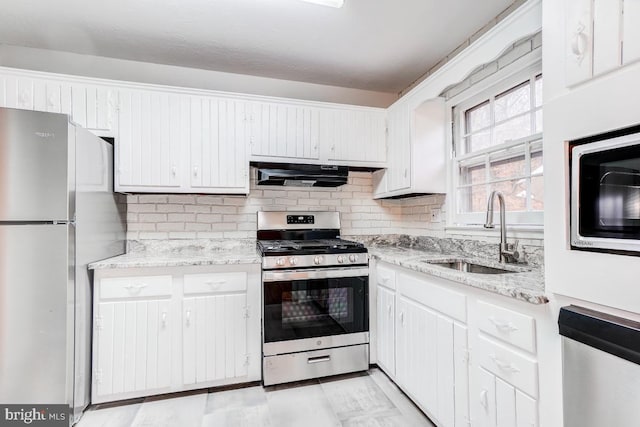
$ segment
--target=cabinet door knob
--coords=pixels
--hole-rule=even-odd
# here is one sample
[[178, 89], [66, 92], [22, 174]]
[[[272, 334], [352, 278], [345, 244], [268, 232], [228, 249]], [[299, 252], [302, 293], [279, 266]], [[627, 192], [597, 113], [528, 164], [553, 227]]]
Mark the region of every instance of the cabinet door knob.
[[173, 178], [174, 176], [174, 179], [177, 175], [177, 168], [175, 165], [171, 167], [171, 172]]
[[404, 325], [404, 312], [400, 312], [399, 316], [401, 324]]
[[190, 326], [191, 322], [191, 310], [187, 310], [185, 316], [186, 326]]
[[393, 316], [392, 315], [392, 305], [390, 304], [389, 303], [387, 308], [389, 317]]
[[193, 174], [195, 178], [196, 176], [196, 179], [199, 175], [199, 167], [195, 166], [197, 167], [194, 167]]
[[22, 106], [26, 106], [28, 104], [29, 96], [26, 91], [22, 91], [19, 96], [18, 100], [20, 105]]

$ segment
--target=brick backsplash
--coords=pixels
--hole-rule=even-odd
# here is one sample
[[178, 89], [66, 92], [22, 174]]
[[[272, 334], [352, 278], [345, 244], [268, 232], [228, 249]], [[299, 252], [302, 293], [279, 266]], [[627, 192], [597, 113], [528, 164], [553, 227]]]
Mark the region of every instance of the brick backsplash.
[[[373, 200], [371, 172], [349, 172], [348, 184], [335, 188], [311, 188], [268, 186], [257, 186], [255, 180], [255, 169], [252, 170], [249, 196], [147, 194], [127, 195], [127, 239], [132, 240], [160, 239], [229, 238], [256, 238], [256, 212], [281, 210], [298, 211], [337, 211], [341, 213], [342, 234], [347, 235], [395, 234], [427, 234], [441, 237], [444, 232], [444, 195], [425, 196], [399, 200]], [[437, 215], [432, 220], [432, 211]]]

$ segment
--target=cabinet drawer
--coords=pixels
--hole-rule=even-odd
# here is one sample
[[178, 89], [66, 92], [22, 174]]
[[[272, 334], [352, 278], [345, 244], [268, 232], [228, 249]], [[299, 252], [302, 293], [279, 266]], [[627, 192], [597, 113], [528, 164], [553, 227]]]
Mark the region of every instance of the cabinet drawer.
[[169, 274], [165, 276], [147, 276], [133, 277], [111, 278], [105, 278], [100, 280], [100, 299], [108, 299], [131, 298], [143, 297], [166, 296], [171, 296], [172, 290], [172, 278]]
[[480, 337], [477, 357], [480, 365], [500, 378], [531, 396], [536, 398], [538, 393], [538, 382], [537, 361], [530, 359], [484, 337]]
[[190, 294], [215, 293], [222, 293], [246, 291], [247, 287], [247, 276], [246, 272], [231, 272], [229, 273], [216, 273], [194, 274], [189, 274], [184, 276], [184, 294]]
[[424, 275], [419, 277], [402, 273], [399, 273], [397, 277], [397, 287], [399, 293], [417, 302], [459, 321], [466, 323], [467, 319], [467, 304], [465, 295], [449, 289], [436, 283], [437, 279]]
[[387, 288], [395, 290], [396, 288], [396, 275], [395, 271], [389, 268], [380, 265], [376, 265], [376, 280], [379, 285], [387, 287]]
[[533, 353], [536, 353], [535, 330], [535, 319], [529, 316], [525, 315], [491, 304], [483, 302], [478, 302], [479, 316], [479, 328], [484, 332], [503, 341]]

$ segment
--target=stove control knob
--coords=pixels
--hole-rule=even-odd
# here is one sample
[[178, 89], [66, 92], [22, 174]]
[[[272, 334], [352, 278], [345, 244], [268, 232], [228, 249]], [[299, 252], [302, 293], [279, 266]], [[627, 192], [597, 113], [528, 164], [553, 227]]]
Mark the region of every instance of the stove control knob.
[[276, 261], [276, 265], [279, 266], [284, 266], [285, 263], [285, 259], [283, 258], [278, 258]]
[[324, 259], [325, 258], [321, 256], [317, 256], [315, 257], [314, 258], [314, 264], [319, 265], [319, 264], [323, 263]]
[[353, 263], [357, 262], [359, 258], [358, 255], [352, 254], [353, 255], [349, 255], [349, 261]]
[[289, 263], [292, 265], [296, 265], [298, 263], [298, 259], [296, 257], [292, 257], [289, 259]]
[[344, 263], [345, 259], [342, 255], [338, 255], [337, 258], [337, 262], [340, 263]]

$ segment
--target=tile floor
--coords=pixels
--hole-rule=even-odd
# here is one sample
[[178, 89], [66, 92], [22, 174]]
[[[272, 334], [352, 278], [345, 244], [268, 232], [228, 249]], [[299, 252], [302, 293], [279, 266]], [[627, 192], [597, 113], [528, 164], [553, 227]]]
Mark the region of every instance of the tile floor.
[[434, 426], [383, 372], [375, 368], [365, 373], [354, 374], [287, 385], [274, 386], [266, 389], [260, 386], [207, 393], [186, 394], [171, 398], [159, 397], [149, 397], [144, 402], [122, 405], [98, 405], [87, 410], [77, 426], [82, 427], [210, 427], [325, 427], [340, 426], [393, 427]]

